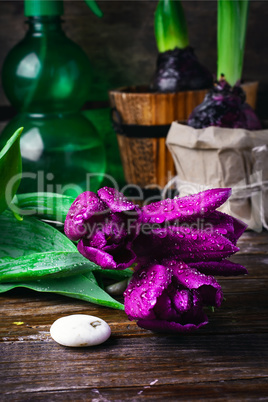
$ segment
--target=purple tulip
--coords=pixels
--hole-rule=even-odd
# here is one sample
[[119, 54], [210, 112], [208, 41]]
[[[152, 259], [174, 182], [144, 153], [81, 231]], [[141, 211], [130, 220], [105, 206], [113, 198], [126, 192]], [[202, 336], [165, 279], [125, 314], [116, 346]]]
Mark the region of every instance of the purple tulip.
[[115, 189], [104, 187], [99, 190], [97, 194], [90, 192], [85, 192], [78, 196], [68, 212], [65, 223], [65, 233], [71, 240], [78, 241], [78, 249], [80, 253], [103, 268], [118, 269], [124, 269], [136, 263], [140, 266], [147, 265], [154, 261], [160, 263], [168, 258], [191, 263], [210, 261], [219, 261], [238, 251], [235, 243], [246, 227], [243, 223], [228, 215], [215, 210], [226, 201], [230, 195], [231, 189], [213, 189], [189, 196], [181, 198], [168, 199], [140, 208], [128, 200]]
[[246, 227], [244, 223], [228, 215], [215, 210], [227, 200], [231, 193], [231, 189], [212, 189], [193, 195], [181, 198], [168, 199], [139, 208], [114, 189], [103, 187], [96, 193], [86, 192], [79, 195], [68, 212], [65, 223], [65, 233], [72, 241], [78, 241], [77, 250], [87, 258], [105, 269], [125, 269], [135, 263], [135, 272], [125, 293], [125, 311], [131, 320], [137, 320], [138, 325], [144, 328], [158, 331], [187, 332], [197, 329], [208, 323], [208, 319], [203, 310], [204, 306], [220, 306], [223, 297], [221, 287], [212, 275], [238, 275], [248, 273], [245, 268], [226, 259], [239, 250], [235, 245]]
[[223, 297], [221, 287], [213, 277], [202, 274], [195, 269], [188, 267], [184, 262], [176, 262], [175, 265], [167, 266], [157, 264], [142, 268], [135, 272], [129, 285], [124, 294], [125, 298], [125, 310], [130, 320], [137, 320], [137, 324], [141, 327], [157, 331], [182, 332], [187, 332], [198, 329], [208, 323], [207, 317], [203, 310], [203, 306], [213, 306], [220, 307]]
[[70, 208], [65, 221], [65, 233], [70, 239], [75, 241], [79, 240], [77, 248], [80, 253], [103, 268], [118, 269], [124, 269], [130, 266], [134, 262], [136, 257], [134, 253], [131, 249], [131, 244], [136, 234], [137, 225], [133, 225], [137, 219], [138, 207], [128, 200], [120, 193], [114, 189], [104, 187], [99, 190], [97, 195], [92, 192], [85, 192], [79, 195]]

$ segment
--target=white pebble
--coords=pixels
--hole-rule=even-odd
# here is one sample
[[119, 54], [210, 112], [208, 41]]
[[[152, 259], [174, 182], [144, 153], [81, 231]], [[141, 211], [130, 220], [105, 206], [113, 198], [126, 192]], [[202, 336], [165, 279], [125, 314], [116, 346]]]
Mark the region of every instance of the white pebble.
[[104, 342], [109, 338], [111, 334], [111, 330], [108, 324], [103, 320], [97, 317], [89, 315], [79, 314], [74, 314], [76, 315], [71, 315], [60, 318], [53, 323], [50, 329], [50, 333], [52, 338], [58, 343], [64, 346], [75, 347], [79, 347], [92, 346], [100, 344]]

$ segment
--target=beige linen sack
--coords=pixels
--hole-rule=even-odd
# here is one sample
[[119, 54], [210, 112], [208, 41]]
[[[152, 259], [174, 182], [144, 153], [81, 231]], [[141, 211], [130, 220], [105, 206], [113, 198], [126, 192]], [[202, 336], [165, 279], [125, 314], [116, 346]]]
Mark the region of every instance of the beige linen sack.
[[174, 161], [177, 175], [175, 179], [177, 189], [180, 195], [183, 196], [201, 191], [209, 188], [232, 187], [232, 195], [220, 210], [244, 221], [250, 229], [261, 231], [264, 226], [267, 230], [268, 220], [268, 130], [249, 131], [242, 129], [233, 129], [214, 127], [210, 127], [202, 129], [195, 129], [177, 122], [173, 122], [169, 131], [166, 142]]

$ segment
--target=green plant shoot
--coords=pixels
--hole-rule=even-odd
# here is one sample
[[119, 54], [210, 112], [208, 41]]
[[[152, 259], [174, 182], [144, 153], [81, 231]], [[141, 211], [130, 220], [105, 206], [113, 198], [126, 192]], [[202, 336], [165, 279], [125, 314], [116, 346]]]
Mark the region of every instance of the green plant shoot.
[[189, 42], [187, 26], [183, 8], [181, 4], [180, 0], [160, 0], [158, 3], [155, 14], [154, 24], [155, 28], [155, 36], [157, 45], [159, 52], [163, 53], [163, 52], [177, 48], [184, 49], [189, 45]]
[[102, 17], [103, 13], [102, 12], [95, 1], [93, 0], [85, 0], [86, 3], [91, 10], [96, 16], [101, 17]]
[[[19, 186], [21, 177], [20, 176], [22, 170], [22, 166], [20, 148], [19, 142], [21, 133], [24, 128], [19, 128], [11, 137], [7, 142], [0, 152], [0, 213], [2, 213], [8, 206], [16, 192]], [[10, 183], [13, 178], [14, 180], [14, 184]], [[10, 184], [10, 192], [9, 189], [8, 184]]]
[[242, 77], [246, 32], [248, 18], [249, 0], [218, 0], [217, 44], [218, 58], [217, 75], [218, 81], [223, 74], [226, 81], [232, 86], [236, 84]]

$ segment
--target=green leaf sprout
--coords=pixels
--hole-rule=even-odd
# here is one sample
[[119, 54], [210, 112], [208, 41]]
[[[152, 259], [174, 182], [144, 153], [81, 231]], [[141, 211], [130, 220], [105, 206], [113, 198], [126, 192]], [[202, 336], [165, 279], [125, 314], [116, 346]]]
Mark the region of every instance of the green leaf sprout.
[[232, 86], [241, 80], [243, 64], [246, 32], [248, 18], [249, 0], [218, 0], [218, 7], [217, 40], [218, 58], [217, 75], [218, 81], [223, 75], [226, 81]]
[[11, 179], [20, 175], [22, 170], [21, 156], [19, 142], [21, 133], [24, 128], [19, 128], [11, 137], [7, 142], [0, 152], [0, 213], [2, 213], [8, 206], [16, 192], [19, 186], [20, 182], [20, 178], [18, 178], [12, 187], [12, 191], [9, 195], [11, 199], [7, 199], [6, 192], [7, 187]]
[[102, 12], [95, 1], [93, 0], [85, 0], [86, 3], [91, 10], [96, 16], [101, 17], [103, 16], [103, 13]]
[[183, 8], [179, 0], [160, 0], [158, 3], [155, 14], [154, 27], [155, 25], [155, 36], [159, 52], [163, 53], [163, 52], [177, 48], [182, 49], [186, 48], [189, 44], [188, 34], [186, 21]]

